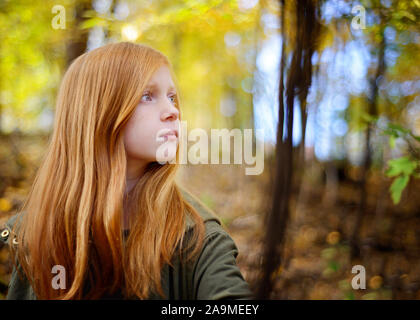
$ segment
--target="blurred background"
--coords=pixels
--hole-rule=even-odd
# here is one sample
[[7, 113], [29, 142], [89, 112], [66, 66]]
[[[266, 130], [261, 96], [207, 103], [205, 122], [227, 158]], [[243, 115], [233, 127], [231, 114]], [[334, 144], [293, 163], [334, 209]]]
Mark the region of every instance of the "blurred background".
[[[259, 296], [275, 299], [420, 299], [420, 63], [420, 0], [381, 0], [359, 1], [331, 0], [194, 0], [182, 1], [78, 0], [44, 1], [0, 0], [0, 222], [6, 221], [24, 201], [44, 153], [53, 124], [56, 94], [62, 75], [73, 59], [85, 52], [111, 42], [128, 41], [148, 44], [166, 54], [173, 65], [180, 87], [183, 117], [188, 123], [188, 131], [194, 128], [265, 129], [256, 139], [265, 144], [265, 168], [261, 175], [246, 175], [244, 165], [182, 165], [177, 179], [220, 216], [239, 248], [238, 265]], [[11, 269], [8, 248], [0, 247], [0, 296], [5, 299]], [[356, 290], [351, 287], [353, 265], [364, 265], [366, 273], [366, 290]]]

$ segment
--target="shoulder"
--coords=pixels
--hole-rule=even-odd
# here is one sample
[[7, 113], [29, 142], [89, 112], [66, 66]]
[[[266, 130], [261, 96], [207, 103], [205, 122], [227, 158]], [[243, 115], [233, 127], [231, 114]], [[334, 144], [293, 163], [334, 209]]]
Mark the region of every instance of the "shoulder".
[[[232, 299], [253, 299], [253, 294], [248, 284], [244, 278], [236, 262], [236, 259], [239, 253], [237, 245], [230, 235], [218, 216], [198, 199], [184, 189], [183, 192], [184, 199], [190, 203], [199, 213], [203, 219], [206, 229], [205, 234], [204, 245], [195, 261], [190, 265], [185, 273], [189, 277], [188, 281], [191, 285], [191, 295], [192, 299], [205, 300]], [[194, 223], [189, 219], [188, 225], [191, 227]]]
[[[206, 228], [206, 236], [215, 231], [223, 231], [224, 227], [220, 217], [212, 210], [206, 206], [203, 202], [183, 187], [179, 187], [179, 188], [184, 199], [186, 201], [198, 212], [204, 223]], [[194, 226], [194, 222], [187, 213], [186, 220], [186, 230], [188, 230]]]
[[[8, 286], [6, 300], [36, 300], [36, 296], [33, 290], [26, 277], [26, 275], [22, 276], [21, 272], [23, 272], [20, 264], [18, 260], [17, 260], [13, 267]], [[18, 227], [19, 219], [23, 213], [17, 213], [7, 218], [6, 221], [0, 224], [0, 241], [5, 244], [13, 243], [14, 246], [18, 244], [14, 236], [12, 236], [12, 232], [15, 226]]]

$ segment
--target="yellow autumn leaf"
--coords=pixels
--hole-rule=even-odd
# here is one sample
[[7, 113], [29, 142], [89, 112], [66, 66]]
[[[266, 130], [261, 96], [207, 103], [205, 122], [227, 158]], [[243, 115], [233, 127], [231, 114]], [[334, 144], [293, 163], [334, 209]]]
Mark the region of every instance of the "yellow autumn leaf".
[[12, 207], [12, 205], [10, 201], [6, 198], [0, 198], [0, 211], [6, 212], [10, 210]]
[[383, 280], [381, 276], [377, 275], [375, 276], [373, 276], [369, 281], [369, 287], [375, 290], [380, 288], [382, 285]]
[[330, 232], [327, 236], [327, 243], [331, 245], [334, 245], [338, 243], [340, 239], [340, 233], [336, 231], [332, 231], [334, 232]]

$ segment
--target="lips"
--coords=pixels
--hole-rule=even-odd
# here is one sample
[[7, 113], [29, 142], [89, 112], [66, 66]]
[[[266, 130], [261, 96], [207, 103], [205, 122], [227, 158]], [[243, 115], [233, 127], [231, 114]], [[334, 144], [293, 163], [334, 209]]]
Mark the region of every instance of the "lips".
[[178, 138], [178, 132], [177, 130], [173, 130], [167, 129], [169, 130], [165, 130], [162, 134], [159, 135], [159, 140], [164, 141], [173, 140], [177, 140]]

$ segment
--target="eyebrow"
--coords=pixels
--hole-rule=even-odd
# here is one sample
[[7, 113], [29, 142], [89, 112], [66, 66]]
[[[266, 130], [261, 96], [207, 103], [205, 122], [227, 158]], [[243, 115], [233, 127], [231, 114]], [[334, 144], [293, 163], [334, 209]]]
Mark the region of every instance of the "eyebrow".
[[[145, 89], [149, 89], [158, 88], [158, 85], [154, 83], [150, 84], [145, 87]], [[171, 86], [170, 85], [169, 90], [172, 90], [176, 91], [175, 87], [173, 86]]]

